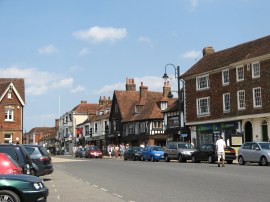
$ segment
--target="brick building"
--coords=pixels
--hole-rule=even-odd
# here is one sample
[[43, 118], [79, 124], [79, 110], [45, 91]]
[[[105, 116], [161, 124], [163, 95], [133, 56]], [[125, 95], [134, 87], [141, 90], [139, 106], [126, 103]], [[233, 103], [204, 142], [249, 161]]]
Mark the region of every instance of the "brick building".
[[25, 94], [24, 79], [18, 78], [0, 78], [0, 143], [22, 143], [23, 125], [23, 108], [25, 105]]
[[248, 42], [223, 50], [217, 52], [211, 47], [203, 48], [203, 58], [194, 65], [180, 77], [185, 81], [185, 110], [186, 124], [190, 127], [192, 137], [197, 139], [198, 144], [215, 142], [219, 135], [223, 134], [227, 143], [232, 146], [238, 146], [247, 141], [254, 141], [256, 136], [263, 141], [268, 141], [270, 133], [270, 71], [270, 35], [256, 40]]

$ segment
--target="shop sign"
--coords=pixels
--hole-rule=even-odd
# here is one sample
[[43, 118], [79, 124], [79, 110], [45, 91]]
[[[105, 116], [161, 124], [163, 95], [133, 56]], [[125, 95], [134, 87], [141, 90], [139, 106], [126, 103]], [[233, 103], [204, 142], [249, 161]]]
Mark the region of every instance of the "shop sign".
[[197, 126], [197, 128], [199, 132], [210, 131], [213, 129], [213, 125], [207, 124], [209, 125], [201, 125]]
[[229, 122], [225, 123], [221, 123], [221, 127], [222, 129], [233, 128], [237, 128], [238, 126], [238, 122]]

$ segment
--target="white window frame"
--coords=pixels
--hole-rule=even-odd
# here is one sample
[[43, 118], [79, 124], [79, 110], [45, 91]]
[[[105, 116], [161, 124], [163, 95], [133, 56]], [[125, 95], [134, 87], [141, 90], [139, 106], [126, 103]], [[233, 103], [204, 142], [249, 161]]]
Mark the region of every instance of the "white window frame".
[[239, 90], [241, 91], [237, 91], [237, 98], [238, 110], [242, 110], [246, 108], [245, 101], [245, 90]]
[[258, 88], [253, 88], [253, 107], [255, 108], [262, 107], [262, 98], [261, 87], [256, 87]]
[[[244, 66], [243, 65], [241, 66], [236, 67], [236, 78], [237, 82], [242, 81], [244, 81]], [[242, 73], [243, 71], [242, 76], [243, 77], [239, 78], [241, 75], [239, 73], [240, 71], [238, 70], [242, 69]]]
[[160, 103], [161, 110], [166, 110], [168, 105], [168, 103], [163, 101]]
[[[208, 74], [206, 75], [196, 77], [196, 89], [199, 90], [204, 90], [209, 89], [209, 76]], [[202, 79], [206, 79], [206, 82], [202, 82]], [[204, 87], [203, 84], [206, 83], [206, 84]]]
[[[4, 143], [12, 143], [12, 138], [13, 134], [11, 133], [7, 133], [5, 134], [4, 135]], [[6, 135], [10, 135], [9, 139], [7, 136], [6, 138]]]
[[225, 112], [229, 112], [231, 107], [230, 98], [230, 93], [224, 93], [223, 96], [223, 111]]
[[252, 64], [252, 78], [259, 78], [260, 76], [260, 63], [259, 62], [255, 62], [253, 63]]
[[5, 108], [5, 121], [14, 121], [14, 110], [11, 108]]
[[[222, 84], [224, 85], [228, 85], [229, 83], [229, 69], [226, 69], [222, 71]], [[228, 74], [225, 74], [226, 73]]]
[[[210, 115], [210, 97], [203, 97], [205, 98], [200, 98], [196, 99], [197, 113], [198, 116], [206, 115]], [[205, 107], [207, 108], [204, 110], [202, 110], [203, 105], [202, 107], [202, 105], [205, 100], [207, 105]]]

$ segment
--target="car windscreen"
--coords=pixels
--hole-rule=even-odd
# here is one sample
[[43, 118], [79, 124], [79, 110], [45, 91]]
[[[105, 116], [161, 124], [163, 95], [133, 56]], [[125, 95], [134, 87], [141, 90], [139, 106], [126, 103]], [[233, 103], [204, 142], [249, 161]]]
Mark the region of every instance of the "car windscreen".
[[18, 161], [16, 161], [11, 157], [7, 154], [5, 154], [7, 157], [16, 167], [20, 167], [18, 163], [16, 162]]
[[183, 144], [184, 143], [179, 143], [178, 146], [178, 148], [183, 149], [194, 149], [193, 145], [189, 143]]
[[259, 143], [260, 147], [264, 150], [270, 150], [270, 143]]
[[2, 153], [6, 153], [7, 154], [16, 161], [18, 161], [18, 158], [13, 148], [9, 147], [0, 147], [0, 152]]

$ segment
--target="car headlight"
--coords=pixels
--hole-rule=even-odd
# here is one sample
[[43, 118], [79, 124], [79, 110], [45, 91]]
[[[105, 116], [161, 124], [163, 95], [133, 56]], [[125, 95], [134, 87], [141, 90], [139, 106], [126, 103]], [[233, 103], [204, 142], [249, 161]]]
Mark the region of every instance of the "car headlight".
[[36, 190], [43, 188], [45, 186], [41, 183], [35, 183], [33, 184], [35, 188], [36, 189], [38, 189]]
[[183, 154], [189, 155], [190, 153], [191, 152], [185, 151], [183, 151]]
[[270, 152], [268, 152], [269, 157], [270, 156]]
[[160, 154], [155, 154], [155, 156], [160, 156]]

